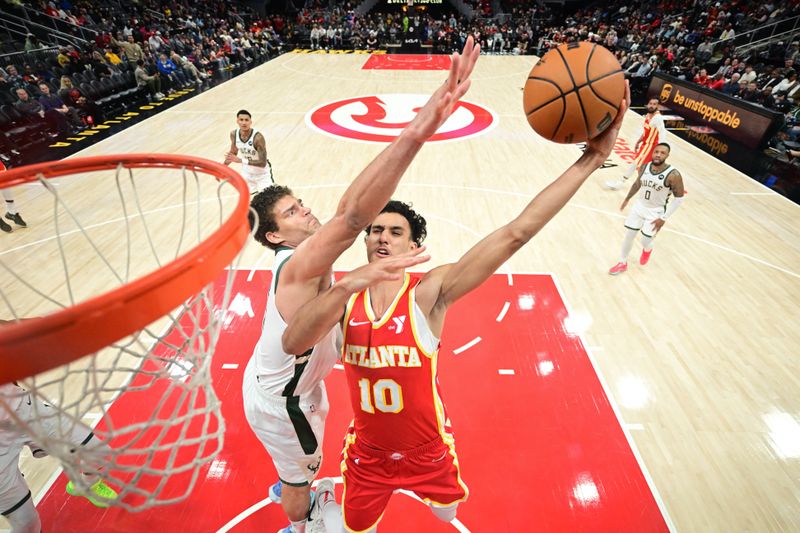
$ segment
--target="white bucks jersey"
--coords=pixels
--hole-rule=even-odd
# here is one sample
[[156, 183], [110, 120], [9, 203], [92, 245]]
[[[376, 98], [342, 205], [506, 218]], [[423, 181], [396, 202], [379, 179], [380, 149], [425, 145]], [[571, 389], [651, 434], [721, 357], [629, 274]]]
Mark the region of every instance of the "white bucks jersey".
[[656, 173], [652, 171], [652, 163], [648, 163], [645, 167], [640, 179], [641, 185], [638, 196], [638, 202], [644, 207], [651, 209], [659, 208], [665, 209], [672, 192], [670, 188], [666, 183], [667, 179], [673, 168], [668, 166], [660, 172]]
[[330, 372], [338, 359], [342, 343], [341, 327], [337, 324], [308, 352], [297, 355], [284, 353], [282, 346], [282, 337], [287, 325], [276, 306], [276, 289], [281, 270], [294, 253], [294, 249], [282, 247], [277, 250], [273, 277], [267, 301], [261, 336], [254, 350], [255, 368], [259, 387], [266, 392], [278, 396], [300, 396], [313, 390]]
[[239, 129], [235, 130], [235, 141], [239, 156], [252, 161], [260, 159], [254, 146], [255, 137], [259, 132], [254, 127], [251, 131], [250, 136], [242, 142]]

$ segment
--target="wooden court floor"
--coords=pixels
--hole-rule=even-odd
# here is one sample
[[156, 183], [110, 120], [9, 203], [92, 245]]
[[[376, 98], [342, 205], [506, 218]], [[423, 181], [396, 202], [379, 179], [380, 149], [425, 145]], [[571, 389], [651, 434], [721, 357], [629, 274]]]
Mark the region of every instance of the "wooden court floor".
[[[654, 255], [647, 267], [638, 266], [638, 242], [629, 258], [630, 271], [616, 278], [606, 270], [617, 261], [623, 233], [620, 205], [625, 193], [605, 190], [603, 181], [618, 178], [624, 163], [619, 153], [611, 156], [612, 167], [598, 170], [557, 217], [539, 235], [504, 266], [503, 273], [551, 272], [571, 306], [572, 327], [585, 338], [596, 366], [676, 531], [800, 531], [800, 291], [800, 207], [673, 135], [670, 162], [683, 173], [688, 198], [656, 239]], [[363, 96], [430, 93], [444, 79], [441, 71], [361, 70], [368, 56], [348, 55], [287, 54], [85, 149], [78, 156], [136, 152], [167, 152], [221, 160], [239, 108], [251, 111], [255, 127], [264, 133], [277, 182], [291, 186], [321, 220], [331, 215], [347, 183], [385, 146], [327, 136], [307, 126], [308, 111], [333, 101]], [[534, 58], [484, 56], [479, 60], [467, 100], [492, 111], [497, 124], [479, 136], [425, 146], [406, 174], [395, 197], [410, 201], [429, 221], [427, 245], [433, 257], [429, 267], [455, 260], [479, 238], [508, 221], [537, 193], [580, 155], [578, 146], [550, 144], [531, 131], [522, 112], [522, 86]], [[1, 235], [3, 252], [44, 269], [35, 244], [45, 237], [35, 230], [41, 197], [32, 186], [21, 189], [17, 202], [31, 228]], [[23, 458], [22, 467], [36, 495], [55, 471], [53, 461]], [[83, 192], [97, 214], [110, 220], [118, 215], [93, 186]], [[270, 267], [272, 255], [251, 244], [243, 259], [243, 266]], [[358, 241], [335, 265], [338, 270], [350, 269], [366, 260]], [[620, 136], [632, 146], [643, 118], [629, 110]], [[158, 198], [159, 188], [153, 185], [139, 194]]]

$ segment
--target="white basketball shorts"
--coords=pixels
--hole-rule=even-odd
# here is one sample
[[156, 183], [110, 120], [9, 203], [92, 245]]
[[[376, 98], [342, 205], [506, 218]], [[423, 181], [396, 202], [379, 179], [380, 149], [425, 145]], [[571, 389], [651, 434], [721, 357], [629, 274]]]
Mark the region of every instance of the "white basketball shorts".
[[638, 202], [635, 202], [624, 223], [625, 228], [639, 231], [647, 237], [654, 237], [656, 232], [653, 222], [657, 219], [663, 217], [665, 211], [664, 207], [650, 208], [643, 206]]
[[310, 484], [316, 476], [322, 461], [322, 449], [325, 421], [329, 408], [325, 385], [322, 381], [310, 393], [297, 397], [277, 396], [266, 392], [259, 386], [255, 369], [255, 360], [251, 358], [245, 370], [243, 381], [243, 400], [245, 415], [250, 427], [264, 446], [272, 459], [281, 481], [289, 486], [304, 486]]

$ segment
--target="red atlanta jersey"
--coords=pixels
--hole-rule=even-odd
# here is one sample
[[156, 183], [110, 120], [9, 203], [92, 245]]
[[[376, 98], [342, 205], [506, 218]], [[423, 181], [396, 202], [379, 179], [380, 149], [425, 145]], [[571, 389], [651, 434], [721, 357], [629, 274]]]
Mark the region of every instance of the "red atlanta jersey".
[[656, 113], [646, 115], [643, 127], [643, 135], [640, 147], [640, 151], [646, 153], [651, 152], [655, 145], [666, 140], [666, 130], [663, 117], [659, 111], [654, 112]]
[[431, 332], [424, 315], [415, 303], [415, 288], [419, 280], [406, 275], [403, 285], [383, 317], [374, 317], [368, 289], [353, 295], [346, 308], [342, 359], [347, 379], [354, 416], [354, 428], [358, 439], [375, 448], [393, 451], [409, 450], [431, 442], [439, 437], [448, 442], [449, 425], [439, 391], [437, 368], [439, 341]]

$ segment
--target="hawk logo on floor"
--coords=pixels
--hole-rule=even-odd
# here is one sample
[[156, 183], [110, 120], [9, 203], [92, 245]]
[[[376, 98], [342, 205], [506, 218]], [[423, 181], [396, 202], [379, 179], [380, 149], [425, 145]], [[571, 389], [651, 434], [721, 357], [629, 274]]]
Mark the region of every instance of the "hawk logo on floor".
[[[379, 143], [391, 143], [411, 121], [428, 100], [429, 96], [420, 94], [383, 94], [357, 97], [328, 103], [311, 110], [306, 115], [305, 120], [308, 127], [324, 134], [357, 141]], [[487, 132], [497, 124], [497, 118], [493, 111], [480, 105], [462, 100], [458, 103], [450, 117], [429, 140], [432, 141], [451, 141], [467, 139]]]

